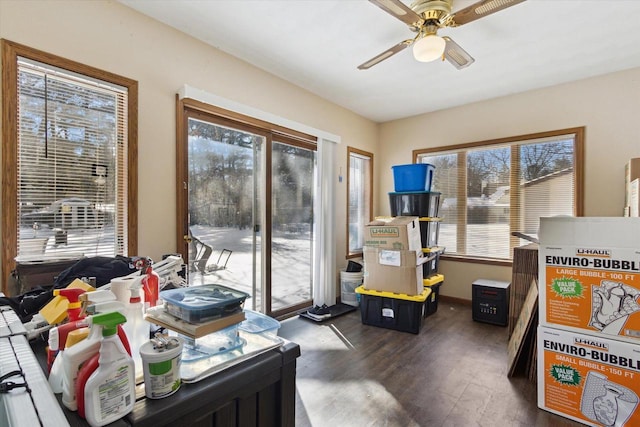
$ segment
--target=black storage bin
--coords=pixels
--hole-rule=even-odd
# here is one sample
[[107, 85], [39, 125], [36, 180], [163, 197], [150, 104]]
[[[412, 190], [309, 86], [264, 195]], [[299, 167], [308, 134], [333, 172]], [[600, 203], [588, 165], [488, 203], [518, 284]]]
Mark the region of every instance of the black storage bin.
[[437, 312], [438, 307], [439, 295], [440, 288], [443, 283], [444, 282], [440, 282], [430, 286], [431, 291], [432, 291], [430, 295], [427, 299], [425, 303], [424, 317], [427, 317]]
[[441, 193], [437, 192], [389, 192], [391, 216], [411, 216], [428, 217], [432, 218], [438, 216], [440, 197]]
[[420, 226], [422, 248], [430, 248], [438, 245], [438, 241], [439, 235], [440, 221], [426, 220], [425, 218], [421, 218], [419, 222]]
[[431, 290], [431, 294], [426, 298], [425, 304], [424, 317], [427, 317], [437, 312], [439, 297], [440, 288], [444, 282], [444, 275], [440, 274], [435, 274], [428, 278], [423, 279], [424, 287]]
[[438, 273], [438, 269], [440, 256], [441, 252], [435, 252], [431, 253], [427, 253], [422, 256], [428, 257], [432, 257], [432, 259], [428, 261], [423, 264], [423, 278], [427, 279], [428, 278]]
[[425, 302], [430, 296], [431, 290], [426, 288], [422, 295], [416, 296], [411, 296], [386, 292], [367, 290], [361, 286], [355, 290], [361, 297], [360, 303], [361, 319], [363, 324], [417, 334], [420, 332], [424, 316]]

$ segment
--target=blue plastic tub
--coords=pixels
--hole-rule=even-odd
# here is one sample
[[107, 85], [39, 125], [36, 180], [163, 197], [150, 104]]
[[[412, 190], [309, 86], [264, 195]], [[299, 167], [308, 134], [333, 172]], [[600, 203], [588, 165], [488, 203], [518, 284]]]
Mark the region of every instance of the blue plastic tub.
[[431, 188], [433, 176], [435, 169], [434, 165], [422, 163], [424, 164], [409, 164], [392, 166], [394, 178], [394, 186], [395, 192], [420, 192], [424, 191], [429, 192]]

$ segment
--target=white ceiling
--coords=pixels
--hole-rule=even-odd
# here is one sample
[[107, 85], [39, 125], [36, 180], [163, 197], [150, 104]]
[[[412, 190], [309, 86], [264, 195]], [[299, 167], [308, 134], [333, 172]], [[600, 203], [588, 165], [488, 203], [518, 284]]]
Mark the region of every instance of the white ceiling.
[[[382, 122], [533, 89], [640, 66], [640, 0], [530, 0], [460, 27], [440, 30], [438, 35], [448, 35], [474, 57], [476, 62], [466, 69], [457, 70], [448, 62], [421, 63], [414, 60], [410, 47], [368, 70], [357, 70], [357, 66], [399, 42], [414, 36], [405, 24], [365, 0], [119, 0], [120, 2], [292, 83], [372, 120]], [[472, 4], [476, 0], [454, 0], [454, 11]]]

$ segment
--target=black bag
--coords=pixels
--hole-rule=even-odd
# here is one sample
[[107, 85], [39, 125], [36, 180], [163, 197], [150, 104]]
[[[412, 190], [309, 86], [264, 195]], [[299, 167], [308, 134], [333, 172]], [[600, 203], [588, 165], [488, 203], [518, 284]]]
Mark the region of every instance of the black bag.
[[30, 321], [33, 316], [53, 298], [53, 289], [66, 288], [73, 280], [85, 277], [95, 277], [97, 288], [106, 284], [114, 278], [128, 275], [136, 271], [132, 258], [120, 256], [112, 257], [96, 257], [83, 258], [59, 274], [52, 285], [38, 286], [21, 295], [13, 297], [0, 297], [0, 305], [10, 305], [23, 323]]
[[54, 285], [55, 289], [64, 288], [76, 279], [95, 277], [97, 288], [108, 283], [114, 278], [129, 275], [137, 270], [133, 265], [133, 259], [129, 257], [117, 256], [115, 258], [109, 257], [97, 256], [84, 258], [80, 260], [70, 267], [60, 273], [55, 280]]

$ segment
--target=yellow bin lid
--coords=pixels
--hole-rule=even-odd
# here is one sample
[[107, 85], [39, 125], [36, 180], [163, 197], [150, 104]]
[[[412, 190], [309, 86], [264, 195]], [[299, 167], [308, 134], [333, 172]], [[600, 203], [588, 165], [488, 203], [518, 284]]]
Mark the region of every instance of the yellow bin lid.
[[442, 274], [436, 274], [426, 279], [423, 279], [423, 284], [426, 288], [427, 287], [435, 285], [444, 281], [444, 275]]
[[422, 248], [422, 252], [424, 253], [441, 252], [443, 253], [445, 251], [445, 247], [437, 246], [432, 247]]
[[424, 302], [429, 297], [432, 292], [430, 288], [424, 288], [423, 292], [419, 295], [409, 295], [405, 294], [382, 291], [372, 290], [365, 289], [363, 284], [355, 289], [356, 293], [360, 294], [383, 297], [388, 298], [392, 298], [405, 300], [419, 302]]

